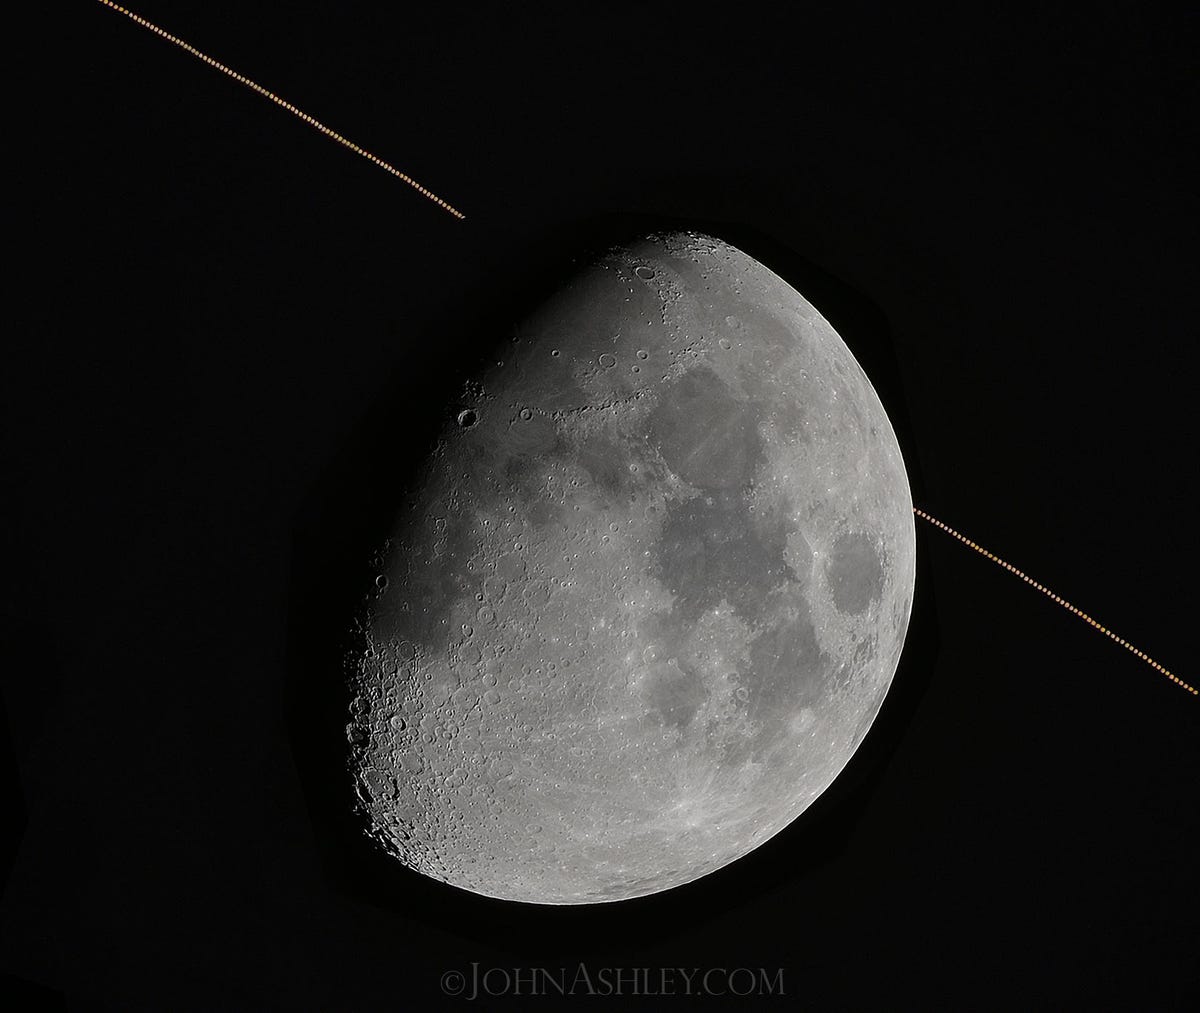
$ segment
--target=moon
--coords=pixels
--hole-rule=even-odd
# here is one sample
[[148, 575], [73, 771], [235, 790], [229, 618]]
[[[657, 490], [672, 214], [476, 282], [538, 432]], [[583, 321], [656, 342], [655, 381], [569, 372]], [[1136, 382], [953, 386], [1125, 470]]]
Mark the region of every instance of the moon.
[[798, 291], [745, 253], [712, 236], [683, 231], [652, 234], [600, 254], [529, 316], [464, 389], [377, 555], [376, 586], [356, 622], [362, 649], [350, 658], [349, 766], [366, 832], [405, 866], [464, 890], [513, 901], [559, 905], [619, 901], [697, 880], [748, 853], [790, 824], [829, 786], [864, 739], [892, 682], [908, 626], [915, 579], [915, 535], [910, 488], [896, 435], [870, 382], [842, 339]]

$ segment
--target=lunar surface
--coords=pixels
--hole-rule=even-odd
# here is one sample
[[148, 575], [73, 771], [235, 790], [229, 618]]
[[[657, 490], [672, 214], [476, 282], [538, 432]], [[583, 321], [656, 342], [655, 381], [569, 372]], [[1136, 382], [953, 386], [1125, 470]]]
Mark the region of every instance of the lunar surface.
[[469, 382], [378, 555], [377, 589], [358, 620], [362, 650], [350, 660], [349, 761], [361, 813], [371, 836], [412, 870], [479, 894], [544, 905], [607, 902], [649, 894], [695, 880], [746, 854], [790, 824], [834, 780], [867, 733], [894, 676], [907, 628], [914, 586], [915, 534], [909, 485], [895, 434], [868, 378], [829, 323], [785, 281], [736, 248], [703, 234], [654, 234], [601, 255], [523, 322], [489, 369]]

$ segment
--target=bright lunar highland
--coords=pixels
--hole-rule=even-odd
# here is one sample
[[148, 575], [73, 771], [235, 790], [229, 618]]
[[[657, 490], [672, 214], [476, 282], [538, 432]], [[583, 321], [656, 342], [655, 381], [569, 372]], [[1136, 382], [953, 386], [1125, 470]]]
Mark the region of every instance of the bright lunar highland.
[[362, 648], [350, 660], [349, 765], [368, 832], [406, 867], [488, 897], [545, 904], [603, 903], [650, 894], [698, 879], [750, 852], [796, 819], [846, 766], [879, 711], [901, 656], [914, 590], [915, 536], [910, 489], [896, 435], [867, 376], [829, 323], [789, 284], [745, 253], [709, 235], [675, 231], [612, 248], [586, 266], [501, 342], [490, 365], [467, 384], [378, 553], [377, 588], [357, 621]]

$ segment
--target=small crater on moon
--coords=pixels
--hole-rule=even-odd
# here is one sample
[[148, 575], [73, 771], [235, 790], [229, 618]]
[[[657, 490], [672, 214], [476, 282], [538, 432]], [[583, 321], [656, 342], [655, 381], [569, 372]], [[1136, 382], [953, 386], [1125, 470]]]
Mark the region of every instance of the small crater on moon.
[[467, 409], [460, 412], [457, 417], [458, 425], [463, 428], [469, 428], [475, 425], [478, 421], [478, 415], [473, 409]]
[[655, 277], [655, 273], [652, 268], [645, 266], [639, 266], [634, 270], [637, 277], [643, 280], [651, 280]]

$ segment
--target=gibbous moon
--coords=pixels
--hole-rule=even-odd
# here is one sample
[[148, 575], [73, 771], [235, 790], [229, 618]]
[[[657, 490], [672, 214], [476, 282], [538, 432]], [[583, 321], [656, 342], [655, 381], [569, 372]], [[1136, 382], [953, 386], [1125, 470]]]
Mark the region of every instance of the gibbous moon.
[[750, 852], [787, 826], [836, 778], [867, 733], [894, 676], [907, 628], [914, 586], [915, 536], [910, 489], [895, 433], [868, 378], [830, 324], [784, 280], [736, 248], [704, 234], [654, 234], [601, 255], [524, 321], [490, 368], [468, 384], [379, 553], [378, 587], [359, 620], [364, 650], [349, 663], [354, 692], [348, 728], [350, 768], [368, 832], [405, 866], [439, 880], [490, 897], [545, 904], [608, 902], [650, 894], [698, 879]]

